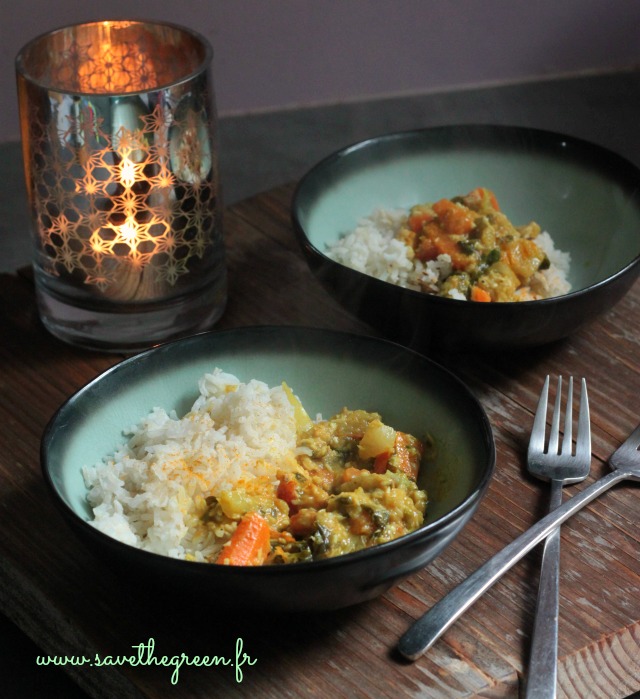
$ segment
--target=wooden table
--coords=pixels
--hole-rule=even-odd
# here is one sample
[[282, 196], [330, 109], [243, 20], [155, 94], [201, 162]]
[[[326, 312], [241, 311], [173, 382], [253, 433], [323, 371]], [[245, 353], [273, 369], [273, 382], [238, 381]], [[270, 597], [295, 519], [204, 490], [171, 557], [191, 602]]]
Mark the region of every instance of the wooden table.
[[[42, 649], [43, 657], [131, 656], [134, 647], [153, 639], [155, 657], [173, 654], [234, 656], [238, 640], [256, 665], [245, 665], [241, 682], [230, 667], [181, 667], [177, 684], [171, 684], [172, 667], [65, 665], [65, 669], [92, 697], [391, 697], [517, 697], [526, 663], [535, 604], [540, 551], [532, 552], [491, 589], [422, 658], [410, 665], [392, 652], [399, 637], [416, 617], [547, 511], [547, 486], [527, 476], [523, 459], [538, 395], [546, 374], [585, 376], [590, 386], [594, 460], [591, 478], [571, 490], [579, 490], [607, 471], [606, 459], [640, 421], [640, 283], [610, 312], [570, 340], [522, 354], [434, 357], [462, 377], [482, 402], [494, 427], [498, 458], [495, 478], [475, 517], [459, 537], [436, 561], [376, 600], [356, 608], [315, 616], [250, 618], [226, 613], [204, 595], [201, 609], [182, 599], [169, 606], [159, 590], [139, 589], [122, 580], [80, 545], [49, 500], [39, 469], [39, 440], [46, 422], [67, 396], [120, 358], [71, 348], [52, 338], [40, 327], [29, 274], [1, 275], [0, 338], [0, 597], [2, 608]], [[617, 486], [563, 526], [559, 654], [560, 697], [625, 697], [640, 689], [640, 544], [638, 531], [640, 492], [633, 484]], [[218, 328], [260, 324], [301, 324], [371, 333], [340, 308], [310, 275], [292, 234], [288, 212], [292, 188], [287, 185], [232, 206], [225, 217], [230, 283], [229, 306]], [[34, 662], [34, 673], [48, 672]]]

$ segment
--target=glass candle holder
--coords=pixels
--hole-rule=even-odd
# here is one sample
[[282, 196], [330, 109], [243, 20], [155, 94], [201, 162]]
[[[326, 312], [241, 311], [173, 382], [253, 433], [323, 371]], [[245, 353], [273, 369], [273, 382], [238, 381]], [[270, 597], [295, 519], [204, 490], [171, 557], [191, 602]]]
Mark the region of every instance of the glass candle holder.
[[217, 121], [211, 75], [212, 49], [207, 41], [192, 31], [173, 25], [133, 21], [106, 21], [69, 26], [33, 39], [17, 56], [16, 65], [25, 173], [32, 226], [34, 275], [40, 316], [47, 329], [60, 339], [89, 348], [116, 351], [133, 351], [211, 327], [224, 312], [227, 290], [216, 146]]

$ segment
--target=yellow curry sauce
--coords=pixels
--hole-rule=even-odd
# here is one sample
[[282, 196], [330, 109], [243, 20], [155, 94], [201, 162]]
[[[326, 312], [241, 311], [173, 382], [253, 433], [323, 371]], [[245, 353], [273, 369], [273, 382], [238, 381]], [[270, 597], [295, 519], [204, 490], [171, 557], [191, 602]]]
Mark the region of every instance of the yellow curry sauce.
[[515, 227], [502, 212], [493, 193], [485, 188], [478, 188], [466, 195], [415, 206], [411, 209], [407, 222], [398, 235], [419, 261], [426, 262], [437, 259], [439, 255], [449, 255], [454, 272], [442, 283], [437, 295], [451, 296], [451, 290], [472, 301], [497, 302], [530, 300], [546, 296], [545, 279], [539, 272], [550, 267], [549, 258], [535, 241], [540, 232], [540, 226], [534, 222]]
[[295, 405], [298, 437], [297, 463], [293, 470], [279, 473], [276, 484], [267, 476], [247, 480], [217, 498], [209, 498], [203, 520], [222, 531], [230, 531], [230, 538], [213, 562], [240, 565], [272, 565], [326, 559], [392, 540], [417, 528], [423, 523], [428, 496], [416, 483], [422, 458], [433, 448], [429, 439], [423, 441], [385, 425], [377, 413], [344, 409], [332, 418], [315, 422], [310, 420], [295, 397], [289, 392], [289, 398]]

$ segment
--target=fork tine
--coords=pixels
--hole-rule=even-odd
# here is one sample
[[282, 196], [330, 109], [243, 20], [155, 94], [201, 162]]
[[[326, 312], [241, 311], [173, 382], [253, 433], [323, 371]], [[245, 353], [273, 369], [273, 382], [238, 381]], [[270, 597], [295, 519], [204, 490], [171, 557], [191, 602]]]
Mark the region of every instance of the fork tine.
[[561, 407], [562, 387], [562, 376], [558, 376], [556, 397], [552, 419], [551, 431], [549, 436], [548, 451], [549, 454], [559, 454], [559, 431]]
[[565, 415], [565, 421], [561, 453], [570, 455], [572, 452], [572, 437], [573, 415], [573, 377], [569, 376]]
[[636, 462], [638, 451], [640, 448], [640, 425], [638, 425], [628, 438], [622, 443], [610, 458], [610, 465], [615, 468], [624, 468], [630, 462]]
[[636, 428], [627, 439], [624, 444], [633, 449], [637, 450], [640, 446], [640, 424]]
[[530, 437], [529, 450], [529, 454], [543, 453], [545, 449], [545, 442], [546, 422], [547, 406], [549, 383], [549, 375], [547, 375], [541, 392]]
[[576, 440], [576, 457], [591, 460], [591, 439], [590, 416], [586, 378], [581, 380], [581, 391], [579, 415], [578, 428], [578, 432]]

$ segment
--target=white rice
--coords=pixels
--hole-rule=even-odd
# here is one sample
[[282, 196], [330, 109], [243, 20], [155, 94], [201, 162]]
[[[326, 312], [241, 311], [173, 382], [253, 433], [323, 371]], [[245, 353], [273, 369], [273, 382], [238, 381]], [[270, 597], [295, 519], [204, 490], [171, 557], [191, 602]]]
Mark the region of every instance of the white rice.
[[553, 240], [548, 232], [542, 231], [535, 240], [536, 244], [544, 251], [549, 259], [550, 265], [549, 269], [542, 272], [548, 283], [551, 292], [548, 296], [559, 296], [567, 293], [572, 289], [567, 277], [570, 269], [571, 261], [571, 257], [570, 253], [556, 249]]
[[205, 499], [232, 488], [241, 480], [264, 476], [275, 478], [277, 470], [291, 470], [295, 464], [296, 432], [294, 410], [282, 386], [271, 388], [256, 379], [243, 384], [235, 377], [217, 368], [199, 381], [199, 395], [190, 412], [181, 418], [157, 406], [139, 424], [124, 432], [128, 439], [115, 453], [98, 464], [85, 467], [83, 472], [94, 517], [93, 525], [105, 533], [130, 545], [172, 557], [203, 560], [220, 546], [215, 534], [203, 526], [200, 518], [206, 506]]
[[[353, 230], [342, 236], [327, 249], [328, 256], [337, 262], [373, 277], [410, 289], [420, 291], [426, 289], [436, 294], [442, 283], [453, 271], [450, 255], [441, 255], [435, 260], [424, 263], [412, 257], [412, 250], [395, 236], [407, 220], [407, 212], [402, 209], [386, 209], [378, 208], [371, 215], [361, 219]], [[540, 272], [545, 284], [545, 297], [567, 294], [571, 287], [567, 277], [570, 265], [570, 254], [556, 249], [549, 233], [541, 232], [535, 242], [542, 248], [549, 258], [551, 265], [549, 269]], [[449, 297], [466, 300], [466, 296], [453, 289]]]

